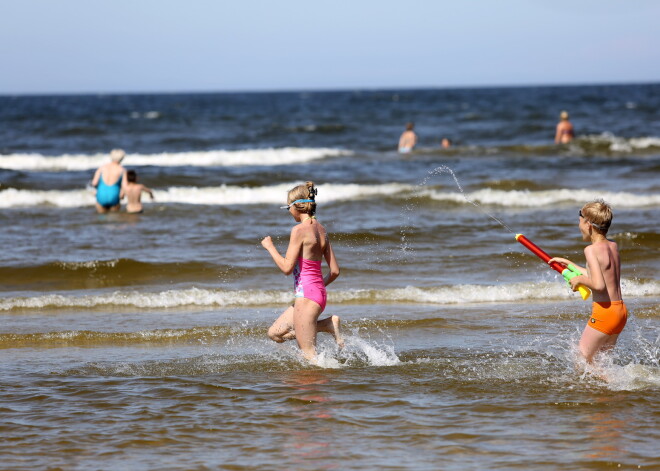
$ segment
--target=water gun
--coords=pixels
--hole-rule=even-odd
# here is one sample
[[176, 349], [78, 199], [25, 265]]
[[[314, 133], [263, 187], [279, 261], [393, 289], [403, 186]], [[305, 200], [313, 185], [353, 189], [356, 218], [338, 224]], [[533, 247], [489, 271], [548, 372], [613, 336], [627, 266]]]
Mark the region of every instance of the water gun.
[[[516, 234], [515, 238], [519, 242], [542, 260], [547, 264], [551, 258], [547, 253], [537, 246], [523, 235], [521, 234]], [[561, 274], [569, 285], [571, 279], [582, 274], [574, 265], [570, 264], [566, 267], [557, 262], [553, 262], [549, 264], [551, 268]], [[584, 301], [590, 296], [591, 292], [586, 286], [579, 284], [577, 288]]]

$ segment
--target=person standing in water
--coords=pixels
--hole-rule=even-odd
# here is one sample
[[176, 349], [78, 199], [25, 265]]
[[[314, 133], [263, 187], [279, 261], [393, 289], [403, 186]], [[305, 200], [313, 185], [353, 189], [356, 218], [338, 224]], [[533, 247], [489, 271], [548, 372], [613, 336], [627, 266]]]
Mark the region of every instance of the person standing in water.
[[562, 111], [560, 114], [560, 121], [556, 127], [555, 144], [567, 144], [571, 142], [574, 137], [574, 129], [572, 124], [569, 120], [569, 116], [567, 111]]
[[[327, 296], [325, 288], [339, 276], [340, 270], [326, 231], [316, 218], [316, 205], [315, 198], [317, 191], [312, 181], [303, 185], [299, 185], [288, 192], [287, 205], [282, 207], [300, 224], [293, 227], [285, 257], [281, 256], [275, 247], [270, 236], [264, 238], [261, 244], [270, 254], [278, 267], [285, 275], [294, 274], [294, 285], [295, 299], [293, 305], [285, 310], [269, 329], [268, 336], [273, 340], [279, 343], [295, 338], [306, 359], [312, 361], [316, 356], [316, 342], [317, 332], [326, 332], [332, 334], [340, 347], [344, 344], [340, 335], [340, 318], [334, 315], [318, 322], [319, 315], [325, 310]], [[324, 278], [321, 267], [324, 257], [330, 271]]]
[[570, 284], [574, 291], [582, 284], [592, 290], [593, 296], [592, 314], [584, 330], [579, 343], [579, 350], [588, 363], [592, 363], [594, 355], [600, 351], [613, 348], [627, 321], [627, 310], [622, 298], [620, 282], [621, 264], [617, 244], [605, 238], [613, 218], [610, 206], [602, 200], [597, 200], [584, 205], [579, 212], [579, 227], [583, 240], [591, 243], [584, 250], [587, 264], [585, 269], [567, 259], [558, 257], [550, 259], [548, 263], [557, 262], [566, 266], [573, 264], [582, 274], [571, 279]]
[[120, 149], [115, 149], [110, 152], [111, 162], [105, 164], [96, 171], [91, 184], [96, 188], [96, 209], [98, 213], [105, 213], [111, 211], [119, 211], [120, 207], [120, 194], [126, 190], [127, 179], [126, 172], [121, 163], [125, 156], [125, 152]]
[[133, 170], [129, 170], [126, 174], [127, 183], [125, 191], [122, 191], [121, 198], [127, 197], [127, 204], [126, 209], [127, 213], [132, 213], [134, 214], [143, 212], [143, 207], [141, 201], [141, 196], [143, 192], [148, 193], [152, 201], [154, 200], [154, 196], [152, 190], [144, 185], [137, 182], [137, 173]]
[[402, 134], [399, 141], [398, 148], [398, 152], [404, 154], [409, 153], [413, 150], [416, 145], [417, 141], [417, 136], [414, 130], [414, 123], [410, 122], [406, 124], [406, 130]]

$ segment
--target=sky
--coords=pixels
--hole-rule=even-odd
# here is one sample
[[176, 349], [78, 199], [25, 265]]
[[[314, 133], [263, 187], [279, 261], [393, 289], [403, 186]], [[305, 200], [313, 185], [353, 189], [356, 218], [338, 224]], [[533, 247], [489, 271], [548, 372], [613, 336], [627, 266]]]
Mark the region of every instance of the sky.
[[0, 0], [0, 94], [167, 92], [419, 88], [660, 82], [660, 3], [656, 0], [457, 0], [349, 0]]

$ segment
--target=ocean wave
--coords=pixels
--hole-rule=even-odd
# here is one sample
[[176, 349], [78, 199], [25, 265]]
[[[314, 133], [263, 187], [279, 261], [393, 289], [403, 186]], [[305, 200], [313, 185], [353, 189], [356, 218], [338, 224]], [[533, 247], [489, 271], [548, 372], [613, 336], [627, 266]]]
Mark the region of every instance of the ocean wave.
[[[329, 157], [351, 155], [351, 151], [327, 148], [300, 148], [289, 147], [281, 148], [235, 150], [217, 150], [190, 152], [150, 154], [127, 154], [123, 164], [130, 166], [155, 166], [164, 167], [187, 166], [205, 167], [216, 166], [255, 166], [259, 165], [268, 166], [298, 164]], [[12, 154], [8, 155], [0, 155], [0, 168], [14, 170], [41, 171], [55, 172], [60, 171], [79, 171], [95, 169], [109, 161], [108, 154], [96, 154], [92, 155], [78, 154], [67, 154], [59, 156], [45, 156], [38, 154]]]
[[465, 197], [476, 203], [488, 205], [511, 207], [538, 207], [551, 206], [561, 203], [581, 203], [598, 198], [602, 198], [615, 207], [644, 207], [660, 205], [660, 194], [637, 194], [626, 192], [613, 192], [585, 189], [560, 189], [536, 191], [518, 190], [496, 190], [488, 188], [469, 193], [464, 196], [460, 193], [454, 192], [441, 192], [430, 190], [420, 192], [421, 195], [426, 195], [434, 200], [458, 203], [467, 203]]
[[[88, 309], [114, 307], [127, 307], [145, 309], [166, 309], [193, 306], [214, 308], [282, 305], [292, 302], [291, 291], [263, 290], [231, 290], [190, 288], [157, 292], [131, 291], [118, 291], [103, 294], [78, 296], [65, 294], [49, 294], [31, 297], [10, 297], [0, 300], [0, 311], [53, 308], [73, 308]], [[556, 282], [527, 282], [496, 285], [454, 285], [434, 287], [421, 287], [409, 286], [401, 288], [379, 289], [360, 289], [328, 292], [329, 303], [342, 304], [434, 304], [443, 305], [477, 303], [523, 302], [556, 299], [568, 299], [578, 297], [563, 284]], [[660, 282], [656, 280], [622, 280], [622, 289], [625, 297], [660, 296]]]
[[159, 283], [190, 282], [225, 279], [237, 279], [249, 274], [250, 269], [196, 261], [154, 263], [124, 258], [119, 259], [72, 262], [59, 261], [30, 266], [0, 266], [0, 279], [5, 280], [0, 287], [0, 291], [27, 290], [31, 289], [66, 290], [107, 288], [133, 285], [137, 283]]
[[660, 137], [650, 136], [626, 138], [609, 133], [603, 133], [598, 135], [588, 135], [579, 137], [575, 142], [582, 147], [589, 149], [594, 147], [608, 150], [615, 153], [630, 153], [639, 150], [647, 150], [660, 149]]
[[[258, 204], [284, 204], [287, 192], [298, 183], [294, 182], [263, 187], [243, 187], [227, 185], [216, 187], [173, 187], [163, 190], [154, 190], [156, 203], [192, 204], [201, 205], [235, 205]], [[86, 189], [62, 191], [58, 190], [19, 190], [10, 188], [0, 192], [0, 208], [25, 207], [37, 206], [74, 207], [93, 206], [95, 201], [93, 189]], [[323, 184], [316, 201], [321, 203], [379, 196], [387, 196], [413, 190], [414, 186], [395, 183], [377, 185], [339, 184]]]
[[[499, 190], [487, 188], [464, 194], [457, 192], [444, 192], [434, 189], [399, 183], [391, 183], [371, 185], [349, 184], [329, 184], [322, 185], [317, 201], [323, 203], [379, 197], [409, 198], [414, 196], [459, 204], [469, 204], [466, 198], [476, 203], [487, 205], [520, 208], [533, 208], [552, 207], [560, 203], [580, 203], [597, 198], [603, 198], [616, 207], [651, 207], [660, 205], [660, 194], [637, 194], [626, 192], [610, 192], [585, 189], [561, 189], [536, 191], [518, 190]], [[154, 190], [155, 202], [164, 204], [220, 205], [283, 204], [285, 195], [296, 183], [292, 182], [277, 185], [258, 187], [245, 187], [226, 185], [215, 187], [172, 187], [162, 190]], [[9, 188], [0, 192], [0, 208], [50, 206], [67, 208], [93, 206], [95, 201], [93, 189], [65, 190], [21, 190]]]

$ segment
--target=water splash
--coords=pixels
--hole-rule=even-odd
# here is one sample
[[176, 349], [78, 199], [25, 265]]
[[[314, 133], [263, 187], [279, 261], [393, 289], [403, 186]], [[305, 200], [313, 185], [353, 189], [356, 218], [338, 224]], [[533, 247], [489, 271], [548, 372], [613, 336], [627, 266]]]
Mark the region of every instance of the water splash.
[[[495, 221], [510, 233], [516, 234], [511, 228], [502, 221], [484, 209], [482, 206], [468, 198], [454, 171], [449, 167], [445, 165], [441, 165], [429, 171], [427, 175], [417, 186], [418, 189], [425, 187], [432, 178], [438, 175], [447, 174], [451, 175], [459, 191], [465, 200]], [[400, 251], [402, 254], [402, 259], [405, 259], [406, 253], [412, 251], [407, 239], [407, 235], [414, 227], [410, 221], [411, 215], [415, 209], [415, 206], [411, 204], [406, 204], [403, 209], [402, 213], [402, 217], [405, 221], [401, 228], [401, 240]], [[413, 196], [417, 195], [420, 191], [416, 191]]]
[[417, 187], [424, 187], [433, 176], [449, 173], [452, 177], [457, 187], [464, 199], [499, 224], [510, 233], [515, 234], [513, 230], [501, 220], [485, 210], [482, 206], [468, 198], [453, 170], [447, 166], [441, 165], [428, 172], [428, 174]]

